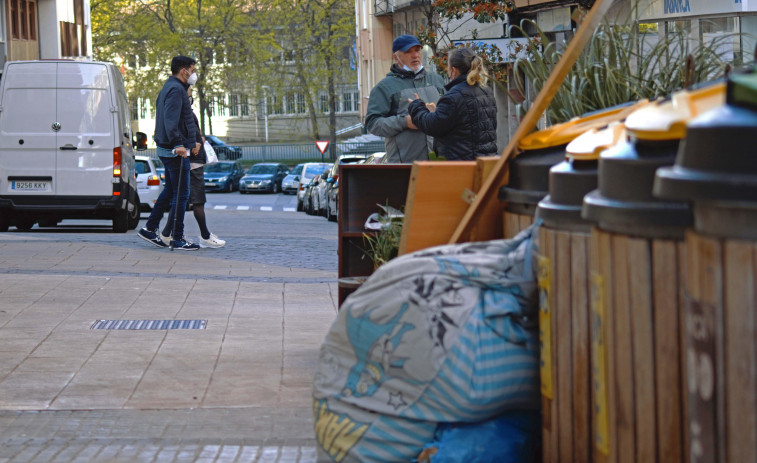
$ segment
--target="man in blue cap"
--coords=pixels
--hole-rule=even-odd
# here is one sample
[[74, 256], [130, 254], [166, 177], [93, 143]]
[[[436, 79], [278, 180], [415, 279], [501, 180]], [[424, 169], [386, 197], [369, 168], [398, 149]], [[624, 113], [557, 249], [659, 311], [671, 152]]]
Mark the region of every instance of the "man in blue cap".
[[438, 74], [430, 72], [423, 68], [421, 46], [417, 37], [410, 35], [401, 35], [394, 40], [392, 49], [394, 62], [388, 74], [371, 91], [367, 109], [365, 126], [369, 132], [385, 138], [386, 160], [391, 163], [411, 163], [417, 160], [428, 160], [428, 154], [431, 149], [431, 139], [417, 129], [408, 113], [409, 100], [420, 98], [427, 103], [436, 103], [443, 92], [444, 81]]

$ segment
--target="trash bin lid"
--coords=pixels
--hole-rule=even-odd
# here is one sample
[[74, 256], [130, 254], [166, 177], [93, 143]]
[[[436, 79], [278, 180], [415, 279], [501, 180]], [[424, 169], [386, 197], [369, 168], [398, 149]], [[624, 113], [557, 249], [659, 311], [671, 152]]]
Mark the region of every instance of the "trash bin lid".
[[536, 205], [548, 192], [548, 182], [549, 168], [565, 159], [565, 144], [559, 146], [536, 150], [532, 150], [524, 152], [509, 161], [509, 183], [500, 189], [498, 197], [501, 201], [506, 201], [505, 210], [521, 214], [533, 215]]
[[568, 158], [550, 169], [549, 178], [549, 194], [539, 202], [536, 210], [535, 217], [543, 220], [546, 226], [556, 229], [589, 231], [593, 222], [581, 218], [581, 211], [583, 196], [597, 187], [597, 160], [577, 160]]
[[581, 160], [596, 161], [603, 150], [625, 138], [625, 131], [624, 124], [620, 122], [615, 122], [602, 129], [592, 129], [582, 134], [566, 146], [566, 157], [575, 160]]
[[597, 222], [598, 227], [613, 232], [649, 238], [683, 239], [685, 228], [693, 225], [693, 217], [689, 205], [684, 202], [664, 201], [655, 197], [652, 193], [656, 170], [660, 167], [672, 165], [675, 161], [679, 140], [655, 141], [648, 141], [635, 138], [629, 138], [610, 147], [601, 153], [598, 166], [598, 188], [585, 196], [583, 200], [582, 217], [591, 221]]
[[686, 124], [691, 120], [701, 114], [725, 103], [726, 83], [720, 81], [692, 90], [684, 90], [673, 93], [670, 98], [652, 103], [631, 113], [625, 120], [626, 130], [630, 136], [646, 140], [680, 140], [686, 136]]

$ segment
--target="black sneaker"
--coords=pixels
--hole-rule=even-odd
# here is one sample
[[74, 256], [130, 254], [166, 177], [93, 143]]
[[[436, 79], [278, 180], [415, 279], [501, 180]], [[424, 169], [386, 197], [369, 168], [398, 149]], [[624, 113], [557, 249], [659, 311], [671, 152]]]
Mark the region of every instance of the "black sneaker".
[[143, 227], [138, 233], [139, 237], [152, 244], [159, 247], [168, 247], [160, 238], [157, 231], [151, 231]]
[[184, 250], [196, 250], [200, 248], [199, 244], [193, 243], [187, 241], [183, 238], [176, 240], [171, 240], [170, 245], [173, 249]]

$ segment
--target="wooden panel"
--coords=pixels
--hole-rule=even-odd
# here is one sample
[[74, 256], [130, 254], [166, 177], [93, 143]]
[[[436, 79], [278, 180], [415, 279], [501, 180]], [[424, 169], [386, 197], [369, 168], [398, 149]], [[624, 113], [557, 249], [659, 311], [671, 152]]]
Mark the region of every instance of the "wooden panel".
[[[503, 206], [497, 197], [496, 191], [492, 199], [484, 204], [484, 211], [476, 222], [471, 228], [469, 241], [484, 241], [504, 237], [499, 234], [502, 229], [501, 216], [499, 212]], [[473, 185], [473, 191], [478, 194], [487, 177], [492, 173], [499, 158], [497, 157], [481, 157], [476, 159], [476, 168]], [[459, 217], [462, 218], [468, 205]], [[454, 228], [447, 239], [454, 233]], [[460, 220], [454, 225], [456, 227]]]
[[554, 281], [554, 289], [553, 334], [556, 338], [556, 352], [558, 383], [559, 387], [557, 391], [559, 447], [559, 461], [570, 461], [573, 455], [572, 414], [572, 399], [573, 395], [572, 374], [572, 337], [571, 314], [571, 244], [570, 233], [558, 230], [555, 234], [555, 248], [556, 252]]
[[689, 402], [687, 398], [687, 394], [688, 388], [686, 370], [686, 342], [685, 315], [686, 297], [687, 291], [686, 287], [688, 274], [687, 273], [689, 261], [688, 256], [688, 247], [685, 241], [677, 245], [678, 254], [677, 258], [678, 262], [678, 272], [679, 286], [678, 290], [679, 302], [679, 310], [680, 356], [681, 368], [680, 372], [681, 378], [682, 411], [683, 433], [682, 437], [683, 449], [683, 456], [681, 461], [690, 462], [689, 415]]
[[[651, 241], [644, 239], [629, 238], [627, 242], [627, 256], [629, 276], [630, 315], [632, 324], [633, 366], [633, 387], [635, 414], [634, 422], [636, 446], [636, 461], [655, 462], [656, 454], [656, 417], [654, 369], [655, 362], [653, 336], [655, 327], [653, 318], [652, 291], [652, 283]], [[616, 259], [623, 259], [623, 256], [615, 256]], [[659, 404], [662, 408], [668, 404]], [[670, 368], [676, 368], [673, 363]]]
[[520, 225], [519, 214], [511, 213], [513, 212], [504, 211], [503, 216], [503, 238], [511, 238], [515, 236], [520, 230]]
[[572, 424], [573, 442], [573, 462], [591, 462], [591, 451], [593, 442], [591, 432], [592, 403], [591, 394], [591, 372], [590, 368], [591, 358], [591, 333], [589, 323], [590, 318], [588, 270], [589, 260], [589, 234], [574, 231], [571, 235], [571, 309], [572, 343], [571, 351], [573, 356], [572, 369], [573, 395], [572, 399], [573, 407], [573, 420]]
[[612, 329], [615, 345], [614, 357], [615, 367], [615, 375], [610, 377], [611, 388], [617, 392], [615, 403], [610, 402], [610, 407], [616, 409], [617, 442], [618, 462], [635, 463], [634, 419], [635, 415], [634, 401], [632, 325], [631, 321], [629, 283], [627, 255], [627, 237], [620, 235], [612, 235], [612, 257], [613, 273], [612, 282], [613, 304], [610, 310], [614, 315]]
[[[549, 105], [575, 62], [592, 36], [594, 31], [612, 4], [612, 0], [596, 0], [563, 54], [540, 91], [497, 161], [491, 173], [486, 179], [474, 202], [466, 211], [450, 239], [450, 243], [457, 243], [469, 241], [472, 228], [475, 224], [481, 221], [486, 222], [486, 217], [481, 217], [493, 213], [499, 215], [497, 194], [501, 187], [507, 183], [509, 174], [508, 165], [509, 159], [515, 155], [516, 149], [521, 140], [533, 130], [542, 115]], [[485, 237], [479, 229], [479, 239], [490, 239]], [[492, 234], [499, 233], [501, 229], [491, 230]], [[489, 238], [496, 238], [495, 234]]]
[[615, 374], [614, 350], [616, 349], [612, 328], [615, 316], [613, 295], [610, 289], [613, 275], [611, 235], [594, 228], [591, 233], [591, 292], [592, 316], [590, 321], [592, 336], [592, 374], [594, 413], [592, 418], [593, 444], [592, 448], [595, 461], [599, 463], [613, 463], [617, 461], [618, 450], [616, 440], [617, 429], [616, 422], [616, 408], [612, 405], [616, 399], [616, 391], [611, 380]]
[[654, 363], [655, 373], [658, 462], [683, 461], [683, 440], [682, 435], [687, 424], [683, 419], [683, 402], [685, 402], [685, 391], [682, 379], [682, 359], [680, 317], [682, 310], [682, 301], [680, 294], [682, 283], [679, 279], [679, 245], [670, 241], [655, 240], [652, 244], [652, 271], [654, 315]]
[[526, 229], [530, 227], [533, 223], [534, 221], [534, 217], [529, 215], [524, 214], [520, 214], [522, 215], [519, 215], [520, 229], [521, 231]]
[[755, 447], [757, 440], [757, 427], [755, 419], [757, 385], [755, 369], [757, 362], [755, 355], [755, 299], [754, 244], [742, 241], [726, 241], [723, 248], [724, 266], [724, 282], [725, 361], [724, 370], [725, 374], [726, 418], [727, 437], [726, 462], [757, 462], [757, 453]]
[[425, 161], [413, 163], [409, 183], [403, 228], [400, 244], [400, 254], [410, 253], [417, 250], [447, 243], [469, 205], [463, 199], [464, 190], [473, 188], [476, 165], [476, 161], [444, 162]]
[[556, 354], [556, 340], [554, 327], [555, 319], [553, 310], [555, 306], [555, 287], [554, 283], [555, 269], [555, 233], [551, 230], [542, 227], [539, 231], [540, 301], [539, 324], [540, 328], [541, 358], [541, 366], [540, 371], [542, 399], [542, 429], [543, 463], [559, 463], [559, 428], [558, 411], [555, 394], [559, 389]]

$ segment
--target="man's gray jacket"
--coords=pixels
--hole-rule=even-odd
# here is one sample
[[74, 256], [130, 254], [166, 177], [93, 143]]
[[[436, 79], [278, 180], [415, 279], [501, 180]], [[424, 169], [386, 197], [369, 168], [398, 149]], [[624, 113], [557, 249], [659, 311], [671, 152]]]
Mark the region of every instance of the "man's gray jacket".
[[385, 138], [386, 160], [391, 163], [410, 163], [416, 160], [428, 160], [428, 153], [431, 149], [427, 135], [417, 130], [408, 129], [405, 117], [408, 113], [409, 99], [414, 101], [416, 93], [423, 101], [436, 103], [443, 92], [444, 80], [437, 74], [428, 72], [424, 69], [417, 74], [402, 69], [394, 63], [388, 75], [378, 83], [371, 91], [368, 104], [365, 124], [368, 132]]

